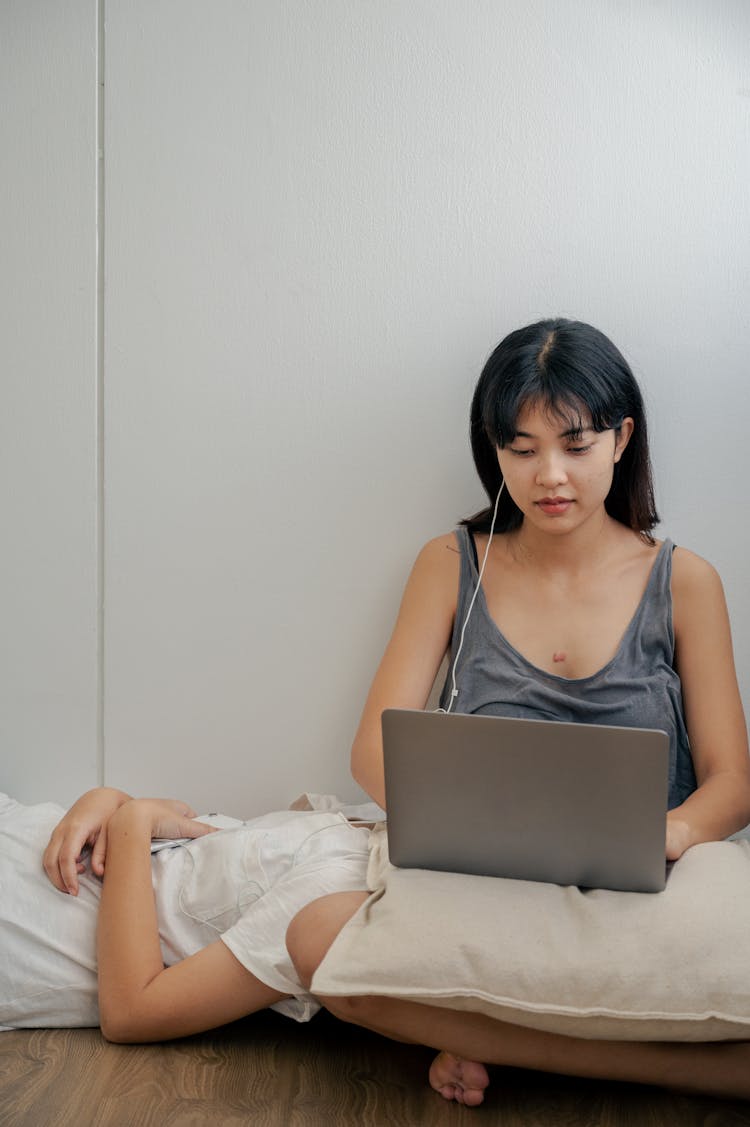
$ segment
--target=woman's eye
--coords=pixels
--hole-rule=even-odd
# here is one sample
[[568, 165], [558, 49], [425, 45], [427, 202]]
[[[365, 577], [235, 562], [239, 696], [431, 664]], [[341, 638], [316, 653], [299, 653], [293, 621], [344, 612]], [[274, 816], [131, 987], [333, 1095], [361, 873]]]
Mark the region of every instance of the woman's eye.
[[509, 447], [509, 452], [518, 457], [526, 457], [533, 454], [533, 450], [521, 449]]
[[591, 444], [587, 445], [572, 447], [568, 447], [568, 452], [576, 455], [580, 455], [585, 454], [592, 448]]

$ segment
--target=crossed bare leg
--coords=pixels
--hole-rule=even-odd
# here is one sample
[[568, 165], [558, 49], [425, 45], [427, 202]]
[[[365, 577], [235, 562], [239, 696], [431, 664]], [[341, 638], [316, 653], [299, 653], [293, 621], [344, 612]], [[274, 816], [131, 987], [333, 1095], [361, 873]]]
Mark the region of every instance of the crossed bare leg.
[[[581, 1077], [645, 1083], [696, 1093], [750, 1100], [750, 1042], [682, 1043], [596, 1041], [559, 1035], [513, 1025], [478, 1014], [377, 996], [329, 997], [320, 999], [334, 1015], [399, 1041], [421, 1044], [441, 1050], [430, 1070], [430, 1084], [446, 1098], [469, 1105], [481, 1103], [488, 1080], [486, 1070], [478, 1061]], [[308, 983], [341, 928], [368, 896], [364, 893], [337, 893], [312, 902], [295, 917], [287, 932], [287, 945], [303, 982]]]

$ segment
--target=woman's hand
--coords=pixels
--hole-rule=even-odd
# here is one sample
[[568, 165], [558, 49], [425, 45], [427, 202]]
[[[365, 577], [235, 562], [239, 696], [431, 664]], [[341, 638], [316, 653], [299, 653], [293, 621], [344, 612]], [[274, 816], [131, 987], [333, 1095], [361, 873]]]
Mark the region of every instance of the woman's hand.
[[99, 877], [103, 876], [107, 846], [107, 827], [112, 815], [131, 798], [125, 792], [107, 787], [99, 787], [87, 792], [78, 799], [54, 829], [43, 857], [43, 866], [48, 877], [55, 887], [74, 896], [79, 893], [78, 876], [86, 870], [86, 864], [83, 855], [86, 846], [91, 848], [90, 864], [92, 872]]
[[86, 870], [84, 851], [89, 846], [91, 850], [90, 861], [91, 871], [100, 878], [104, 875], [110, 823], [115, 815], [125, 806], [134, 806], [147, 820], [151, 838], [195, 838], [211, 831], [211, 827], [192, 821], [196, 813], [184, 801], [165, 799], [132, 799], [124, 792], [112, 788], [100, 787], [85, 793], [60, 821], [53, 832], [43, 857], [43, 866], [50, 881], [61, 891], [77, 896], [79, 889], [78, 876]]
[[151, 839], [172, 839], [187, 838], [194, 839], [215, 831], [216, 828], [193, 820], [197, 814], [189, 805], [179, 800], [142, 798], [132, 799], [118, 810], [114, 818], [113, 826], [137, 829], [142, 832], [147, 831]]
[[674, 861], [680, 858], [692, 843], [692, 834], [688, 822], [678, 817], [674, 817], [671, 811], [667, 816], [666, 839], [666, 857], [668, 861]]

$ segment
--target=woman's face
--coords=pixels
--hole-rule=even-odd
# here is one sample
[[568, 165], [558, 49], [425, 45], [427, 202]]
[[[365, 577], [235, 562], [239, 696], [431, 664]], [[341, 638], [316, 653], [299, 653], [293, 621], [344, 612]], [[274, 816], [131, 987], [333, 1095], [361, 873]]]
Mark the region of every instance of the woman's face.
[[626, 418], [617, 432], [613, 429], [597, 433], [590, 427], [590, 418], [583, 414], [580, 420], [581, 430], [573, 429], [563, 416], [559, 417], [541, 405], [532, 403], [522, 408], [517, 421], [517, 433], [512, 442], [496, 452], [507, 490], [524, 516], [524, 520], [543, 531], [558, 534], [572, 531], [595, 514], [602, 514], [605, 499], [611, 487], [615, 464], [619, 461], [633, 430], [632, 418]]

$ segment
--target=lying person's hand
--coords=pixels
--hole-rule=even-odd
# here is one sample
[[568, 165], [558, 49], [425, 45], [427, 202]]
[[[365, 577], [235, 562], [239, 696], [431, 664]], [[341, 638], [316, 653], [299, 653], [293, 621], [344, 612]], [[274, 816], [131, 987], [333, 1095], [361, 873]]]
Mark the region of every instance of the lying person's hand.
[[142, 798], [131, 800], [118, 812], [116, 822], [117, 826], [128, 825], [141, 831], [148, 831], [151, 839], [194, 839], [216, 831], [216, 827], [195, 820], [196, 812], [187, 804], [179, 800]]
[[77, 896], [79, 888], [78, 876], [86, 870], [85, 851], [90, 848], [90, 864], [92, 872], [100, 878], [104, 872], [107, 844], [107, 825], [112, 816], [131, 797], [124, 792], [111, 787], [98, 787], [87, 792], [77, 800], [55, 828], [43, 856], [43, 867], [52, 884], [61, 891]]

